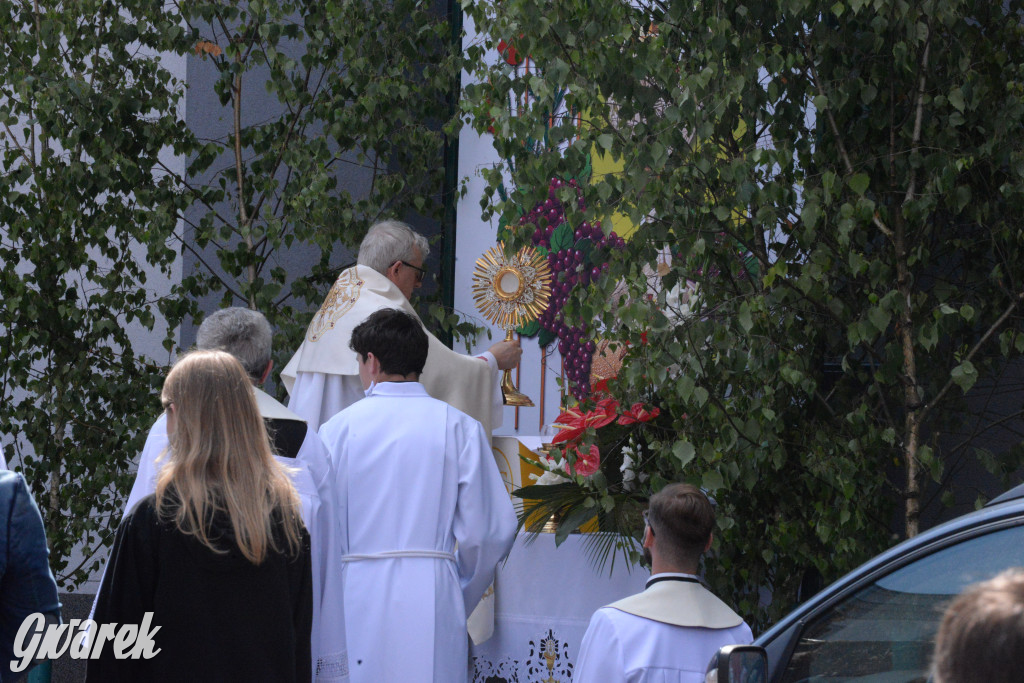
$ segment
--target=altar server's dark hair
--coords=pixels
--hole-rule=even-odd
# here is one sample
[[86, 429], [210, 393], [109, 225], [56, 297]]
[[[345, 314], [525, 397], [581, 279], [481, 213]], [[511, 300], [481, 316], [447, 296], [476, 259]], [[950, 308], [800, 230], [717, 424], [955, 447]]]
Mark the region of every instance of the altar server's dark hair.
[[694, 567], [698, 565], [715, 525], [715, 513], [712, 505], [705, 494], [697, 486], [676, 482], [665, 487], [651, 497], [649, 503], [648, 517], [651, 529], [659, 540], [658, 550], [676, 565]]
[[380, 361], [382, 373], [406, 376], [412, 374], [418, 375], [422, 372], [427, 358], [429, 343], [427, 335], [420, 322], [415, 316], [397, 309], [382, 309], [375, 312], [353, 329], [349, 347], [365, 360], [370, 352]]

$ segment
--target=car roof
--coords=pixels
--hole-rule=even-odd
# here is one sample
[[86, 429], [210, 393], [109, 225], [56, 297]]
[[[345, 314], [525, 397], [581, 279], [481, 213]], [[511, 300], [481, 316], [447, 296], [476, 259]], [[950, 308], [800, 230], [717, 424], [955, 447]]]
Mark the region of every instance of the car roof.
[[819, 606], [838, 600], [850, 592], [857, 589], [879, 570], [891, 565], [892, 569], [909, 563], [932, 545], [948, 545], [962, 535], [1009, 518], [1019, 517], [1024, 518], [1024, 483], [1001, 495], [984, 507], [927, 530], [886, 550], [834, 582], [802, 604], [796, 607], [755, 641], [757, 645], [765, 645], [787, 630], [797, 621], [818, 610]]
[[1003, 503], [1008, 501], [1020, 499], [1024, 498], [1024, 482], [1012, 488], [995, 498], [985, 506], [988, 507]]

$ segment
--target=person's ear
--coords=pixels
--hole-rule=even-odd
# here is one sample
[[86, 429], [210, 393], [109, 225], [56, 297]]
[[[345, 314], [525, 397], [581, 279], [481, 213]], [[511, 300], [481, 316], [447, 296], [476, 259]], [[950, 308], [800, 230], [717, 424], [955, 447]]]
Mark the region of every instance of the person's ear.
[[165, 427], [166, 432], [169, 437], [173, 436], [176, 429], [176, 424], [177, 420], [176, 415], [176, 407], [174, 403], [169, 403], [165, 409], [166, 418]]
[[653, 548], [654, 540], [654, 535], [652, 530], [649, 526], [645, 525], [644, 533], [642, 541], [642, 547], [650, 549]]
[[267, 365], [260, 378], [259, 384], [261, 385], [265, 383], [271, 372], [273, 367], [273, 360], [269, 360]]
[[709, 551], [713, 543], [713, 539], [714, 537], [712, 532], [711, 534], [709, 534], [708, 540], [705, 547], [703, 552], [705, 552], [705, 553]]
[[366, 356], [366, 361], [372, 377], [377, 377], [381, 372], [381, 364], [379, 360], [372, 352], [368, 352]]
[[393, 282], [397, 282], [398, 275], [402, 265], [401, 261], [395, 261], [385, 272], [385, 276]]

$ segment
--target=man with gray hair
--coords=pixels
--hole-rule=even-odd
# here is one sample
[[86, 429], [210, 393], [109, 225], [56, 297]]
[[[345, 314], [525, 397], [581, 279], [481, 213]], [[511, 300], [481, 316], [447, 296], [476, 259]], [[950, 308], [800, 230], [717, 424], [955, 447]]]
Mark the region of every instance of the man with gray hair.
[[[289, 408], [317, 427], [365, 395], [358, 374], [358, 360], [349, 347], [352, 330], [377, 310], [394, 308], [416, 315], [409, 301], [414, 291], [421, 286], [425, 272], [423, 263], [430, 250], [427, 240], [402, 222], [392, 220], [378, 223], [371, 227], [360, 246], [357, 264], [341, 273], [307, 330], [305, 339], [281, 374], [290, 395]], [[518, 342], [498, 342], [475, 358], [453, 352], [429, 333], [429, 354], [421, 380], [428, 393], [480, 421], [488, 434], [501, 424], [501, 394], [497, 371], [517, 366], [522, 353]]]
[[[275, 457], [284, 465], [299, 494], [302, 507], [302, 517], [310, 536], [314, 603], [311, 645], [313, 671], [326, 678], [328, 672], [342, 670], [345, 666], [345, 652], [336, 645], [344, 642], [344, 624], [341, 606], [340, 568], [336, 561], [336, 510], [327, 452], [315, 429], [275, 399], [258, 388], [267, 378], [272, 368], [272, 328], [262, 313], [239, 307], [231, 307], [217, 311], [205, 319], [197, 333], [196, 347], [201, 350], [224, 350], [237, 358], [251, 379], [258, 407], [266, 425]], [[125, 509], [126, 514], [143, 498], [154, 492], [157, 476], [169, 444], [165, 414], [160, 416], [150, 431], [140, 458], [136, 478]]]

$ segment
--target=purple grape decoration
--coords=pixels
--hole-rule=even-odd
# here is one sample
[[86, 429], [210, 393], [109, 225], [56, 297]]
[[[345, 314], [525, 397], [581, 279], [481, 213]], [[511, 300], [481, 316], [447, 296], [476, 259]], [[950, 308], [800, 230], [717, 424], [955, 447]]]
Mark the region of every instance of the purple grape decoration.
[[570, 380], [570, 390], [575, 399], [582, 400], [590, 394], [590, 373], [592, 358], [597, 345], [583, 322], [570, 325], [565, 322], [562, 309], [571, 294], [577, 287], [587, 287], [605, 275], [609, 267], [607, 259], [609, 250], [622, 250], [626, 242], [612, 230], [606, 235], [599, 221], [589, 222], [585, 221], [573, 228], [566, 223], [564, 206], [557, 195], [559, 189], [567, 186], [576, 189], [578, 209], [585, 210], [583, 194], [576, 179], [565, 181], [554, 177], [549, 183], [548, 197], [521, 218], [520, 225], [533, 227], [531, 243], [548, 251], [548, 262], [553, 274], [552, 290], [548, 308], [538, 319], [540, 327], [558, 340], [558, 349], [563, 359], [566, 377]]

